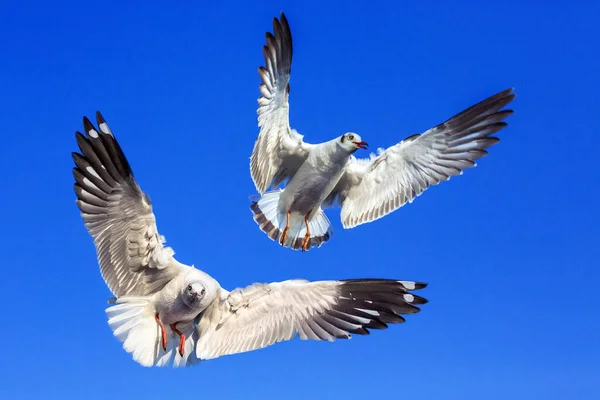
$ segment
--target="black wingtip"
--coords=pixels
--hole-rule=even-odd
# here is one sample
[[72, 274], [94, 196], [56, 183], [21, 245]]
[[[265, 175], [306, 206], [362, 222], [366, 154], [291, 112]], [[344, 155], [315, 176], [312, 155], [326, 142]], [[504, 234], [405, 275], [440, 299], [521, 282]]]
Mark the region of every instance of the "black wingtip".
[[[497, 114], [501, 114], [505, 115], [504, 118], [506, 118], [514, 114], [514, 110], [510, 109], [504, 109], [500, 111], [499, 110]], [[509, 100], [512, 101], [512, 100], [513, 99]]]
[[89, 119], [85, 116], [84, 115], [82, 119], [83, 121], [84, 129], [88, 135], [91, 130], [95, 130], [95, 129], [93, 125]]
[[497, 94], [497, 97], [502, 97], [508, 99], [507, 103], [506, 104], [510, 103], [516, 96], [516, 95], [514, 92], [514, 88], [511, 87], [502, 91]]
[[100, 111], [96, 111], [96, 117], [98, 124], [105, 123], [107, 123], [106, 122]]
[[96, 118], [99, 131], [103, 134], [106, 135], [112, 136], [114, 139], [114, 136], [105, 119], [101, 113], [100, 111], [96, 111]]
[[286, 28], [289, 27], [288, 21], [284, 13], [282, 12], [281, 11], [279, 20], [278, 22], [284, 30], [290, 28]]
[[76, 130], [75, 135], [77, 142], [79, 142], [81, 140], [85, 140], [85, 135], [80, 132], [81, 131], [77, 131]]
[[[429, 300], [421, 296], [414, 294], [411, 293], [412, 297], [413, 295], [413, 301], [409, 304], [414, 305], [423, 305], [428, 303], [429, 301]], [[417, 306], [416, 308], [418, 308]], [[420, 312], [420, 309], [419, 310]]]
[[512, 87], [510, 87], [501, 91], [497, 92], [495, 96], [502, 97], [507, 96], [513, 94], [514, 96], [514, 88]]

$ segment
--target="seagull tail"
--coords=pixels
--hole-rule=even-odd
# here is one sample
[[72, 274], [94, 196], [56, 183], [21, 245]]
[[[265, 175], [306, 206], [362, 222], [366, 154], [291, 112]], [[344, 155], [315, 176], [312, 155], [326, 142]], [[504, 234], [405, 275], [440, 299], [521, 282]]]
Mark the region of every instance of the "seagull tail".
[[[264, 233], [272, 240], [279, 241], [287, 223], [287, 215], [279, 210], [279, 199], [281, 194], [281, 190], [265, 192], [259, 200], [255, 198], [250, 207], [254, 215], [254, 219]], [[310, 233], [310, 247], [319, 247], [333, 236], [333, 231], [329, 220], [322, 209], [319, 208], [317, 212], [312, 213], [308, 222]], [[303, 216], [292, 214], [290, 218], [290, 223], [287, 237], [284, 246], [295, 250], [301, 249], [304, 238], [306, 234], [306, 227]]]
[[195, 364], [199, 361], [196, 357], [193, 350], [196, 339], [193, 322], [186, 324], [177, 324], [176, 328], [186, 335], [183, 358], [179, 353], [179, 336], [172, 331], [169, 325], [165, 324], [166, 342], [167, 346], [165, 351], [162, 344], [162, 331], [155, 318], [156, 314], [155, 308], [151, 302], [151, 297], [122, 297], [112, 302], [112, 306], [105, 310], [108, 317], [108, 323], [114, 335], [123, 345], [124, 350], [132, 355], [133, 359], [143, 366], [148, 367], [156, 366], [161, 367], [166, 366], [177, 367]]

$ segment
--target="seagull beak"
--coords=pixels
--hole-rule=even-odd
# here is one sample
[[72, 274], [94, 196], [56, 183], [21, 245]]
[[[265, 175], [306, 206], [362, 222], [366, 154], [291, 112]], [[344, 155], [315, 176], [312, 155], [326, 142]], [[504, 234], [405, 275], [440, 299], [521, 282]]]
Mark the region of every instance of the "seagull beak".
[[353, 144], [354, 144], [359, 148], [363, 149], [367, 149], [368, 143], [363, 141], [359, 142], [353, 142]]

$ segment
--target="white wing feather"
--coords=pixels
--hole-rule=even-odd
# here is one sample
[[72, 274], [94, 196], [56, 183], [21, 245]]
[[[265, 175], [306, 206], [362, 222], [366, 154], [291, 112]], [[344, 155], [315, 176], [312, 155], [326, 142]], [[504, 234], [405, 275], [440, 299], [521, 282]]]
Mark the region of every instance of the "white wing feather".
[[367, 328], [378, 329], [387, 329], [386, 323], [402, 323], [405, 319], [397, 314], [417, 313], [419, 309], [412, 304], [424, 304], [426, 300], [408, 292], [427, 286], [421, 283], [387, 280], [359, 280], [310, 282], [303, 280], [290, 280], [282, 282], [267, 284], [255, 284], [243, 289], [238, 289], [226, 294], [204, 313], [198, 325], [197, 332], [196, 356], [200, 359], [210, 359], [225, 355], [260, 349], [275, 343], [292, 339], [297, 335], [304, 340], [322, 340], [333, 341], [337, 338], [349, 338], [351, 333], [368, 334]]
[[77, 132], [76, 137], [81, 153], [73, 153], [73, 158], [77, 167], [72, 170], [76, 181], [74, 189], [77, 195], [77, 203], [86, 227], [94, 241], [102, 275], [109, 288], [116, 297], [127, 296], [146, 296], [157, 292], [178, 273], [180, 264], [173, 259], [173, 249], [163, 247], [164, 237], [158, 233], [150, 199], [141, 189], [134, 178], [130, 165], [101, 114], [97, 113], [98, 131], [86, 117], [83, 121], [86, 135]]
[[350, 228], [378, 219], [411, 202], [431, 185], [435, 185], [453, 176], [461, 174], [464, 169], [476, 166], [475, 160], [487, 155], [486, 148], [498, 143], [499, 139], [490, 135], [496, 133], [507, 125], [503, 120], [511, 114], [512, 110], [500, 110], [515, 98], [511, 88], [492, 96], [422, 134], [412, 136], [381, 152], [378, 156], [363, 160], [351, 158], [341, 179], [324, 204], [332, 204], [336, 198], [342, 206], [341, 217], [344, 228]]
[[289, 127], [289, 105], [288, 100], [290, 87], [289, 82], [292, 58], [292, 41], [290, 29], [286, 17], [281, 13], [281, 22], [275, 18], [273, 22], [274, 34], [266, 32], [266, 39], [267, 45], [263, 47], [265, 66], [259, 68], [259, 74], [262, 80], [260, 87], [261, 96], [258, 100], [258, 124], [260, 128], [260, 133], [255, 143], [250, 162], [251, 176], [259, 193], [263, 194], [271, 184], [275, 187], [293, 175], [308, 156], [312, 145], [304, 142], [302, 135]]

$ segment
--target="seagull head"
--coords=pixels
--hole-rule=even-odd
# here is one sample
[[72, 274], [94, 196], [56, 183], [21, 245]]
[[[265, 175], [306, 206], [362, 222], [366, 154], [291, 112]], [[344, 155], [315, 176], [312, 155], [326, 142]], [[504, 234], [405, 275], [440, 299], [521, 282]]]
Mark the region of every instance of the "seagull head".
[[189, 282], [184, 286], [182, 294], [182, 298], [185, 304], [190, 307], [195, 307], [199, 305], [201, 301], [204, 297], [206, 293], [206, 289], [202, 282], [198, 281]]
[[352, 132], [348, 132], [340, 137], [339, 142], [338, 142], [340, 146], [350, 153], [353, 153], [359, 149], [367, 149], [368, 144], [362, 140], [360, 136]]

